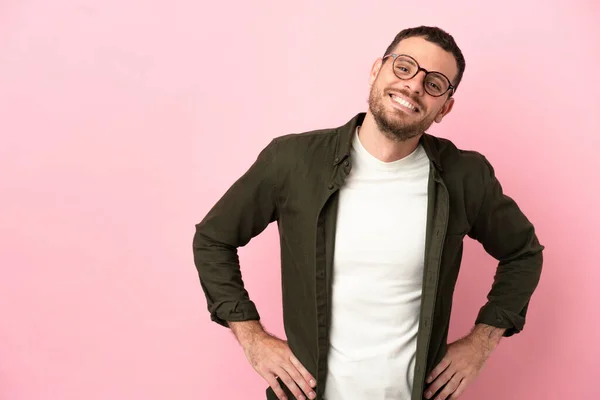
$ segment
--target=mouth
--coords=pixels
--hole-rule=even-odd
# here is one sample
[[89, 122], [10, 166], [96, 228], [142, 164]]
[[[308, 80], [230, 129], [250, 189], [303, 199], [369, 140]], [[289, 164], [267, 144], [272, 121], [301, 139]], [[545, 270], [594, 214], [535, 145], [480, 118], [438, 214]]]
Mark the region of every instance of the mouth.
[[389, 95], [395, 107], [407, 112], [413, 113], [417, 113], [420, 111], [418, 107], [413, 103], [404, 97], [400, 95], [392, 93]]

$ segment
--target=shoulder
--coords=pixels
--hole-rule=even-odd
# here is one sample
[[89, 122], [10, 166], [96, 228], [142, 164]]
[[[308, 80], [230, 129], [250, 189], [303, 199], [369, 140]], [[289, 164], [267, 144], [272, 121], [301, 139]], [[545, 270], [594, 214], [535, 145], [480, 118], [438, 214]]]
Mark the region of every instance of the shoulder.
[[338, 138], [338, 128], [329, 128], [325, 129], [321, 129], [303, 132], [285, 134], [277, 137], [273, 140], [277, 147], [283, 150], [285, 149], [289, 150], [299, 148], [297, 147], [308, 148], [314, 146], [321, 146], [336, 143]]
[[489, 161], [484, 154], [478, 151], [470, 149], [459, 148], [455, 143], [448, 139], [429, 135], [431, 141], [435, 147], [438, 154], [440, 162], [444, 175], [464, 178], [470, 178], [481, 181], [487, 181], [493, 174], [493, 169]]
[[306, 164], [307, 159], [316, 164], [327, 163], [329, 159], [333, 159], [338, 145], [339, 137], [339, 133], [337, 128], [329, 128], [297, 133], [291, 133], [276, 137], [271, 142], [271, 146], [278, 166], [296, 167], [300, 164]]

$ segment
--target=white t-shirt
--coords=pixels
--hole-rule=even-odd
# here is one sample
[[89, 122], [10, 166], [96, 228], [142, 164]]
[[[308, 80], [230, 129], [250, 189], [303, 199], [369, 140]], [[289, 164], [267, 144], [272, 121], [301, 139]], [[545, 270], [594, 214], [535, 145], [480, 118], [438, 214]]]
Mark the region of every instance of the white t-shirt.
[[385, 163], [368, 153], [355, 133], [352, 149], [353, 166], [344, 186], [340, 189], [333, 271], [332, 304], [332, 320], [325, 400], [410, 400], [413, 383], [417, 333], [419, 320], [424, 261], [429, 167], [429, 160], [421, 144], [413, 153], [398, 161]]

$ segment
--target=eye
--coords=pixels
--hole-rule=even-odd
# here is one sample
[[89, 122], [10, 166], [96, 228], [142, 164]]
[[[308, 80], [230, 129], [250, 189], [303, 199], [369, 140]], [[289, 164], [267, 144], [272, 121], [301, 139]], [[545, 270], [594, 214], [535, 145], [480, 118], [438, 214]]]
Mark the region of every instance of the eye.
[[414, 67], [409, 64], [405, 62], [397, 62], [395, 66], [395, 73], [400, 76], [404, 76], [408, 77], [409, 76], [413, 73], [414, 69]]
[[441, 88], [434, 82], [428, 82], [428, 84], [431, 88], [436, 90], [437, 91], [441, 91]]
[[410, 69], [406, 66], [402, 65], [398, 65], [397, 67], [396, 65], [396, 72], [399, 74], [403, 75], [407, 75], [410, 73]]

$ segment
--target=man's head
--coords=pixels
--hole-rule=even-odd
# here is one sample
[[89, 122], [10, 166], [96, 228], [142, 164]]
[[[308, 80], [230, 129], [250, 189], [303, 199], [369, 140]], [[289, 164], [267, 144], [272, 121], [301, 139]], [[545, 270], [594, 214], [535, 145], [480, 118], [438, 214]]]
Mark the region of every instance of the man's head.
[[464, 72], [466, 61], [451, 35], [438, 28], [424, 26], [402, 30], [390, 45], [383, 56], [374, 63], [370, 78], [371, 89], [369, 99], [369, 109], [382, 133], [395, 140], [406, 140], [422, 134], [434, 121], [439, 123], [451, 110], [454, 102], [453, 96]]

